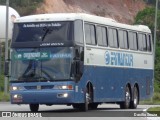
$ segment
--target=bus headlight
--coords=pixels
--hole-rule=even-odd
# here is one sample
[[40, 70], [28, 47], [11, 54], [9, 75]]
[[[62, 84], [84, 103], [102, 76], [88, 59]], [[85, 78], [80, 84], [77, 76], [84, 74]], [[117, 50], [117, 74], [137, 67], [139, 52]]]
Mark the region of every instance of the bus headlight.
[[68, 97], [68, 93], [58, 93], [57, 96], [59, 98], [67, 98]]
[[15, 91], [19, 89], [17, 88], [19, 87], [13, 86], [12, 85], [11, 90]]
[[22, 95], [20, 94], [15, 94], [11, 96], [13, 97], [11, 98], [16, 99], [20, 99], [18, 100], [22, 99]]
[[57, 85], [53, 87], [55, 88], [54, 89], [69, 90], [73, 90], [73, 86], [71, 85]]
[[13, 94], [12, 97], [12, 101], [17, 103], [18, 102], [22, 102], [23, 97], [22, 96], [21, 94]]
[[24, 90], [23, 89], [23, 87], [15, 86], [10, 86], [10, 91]]

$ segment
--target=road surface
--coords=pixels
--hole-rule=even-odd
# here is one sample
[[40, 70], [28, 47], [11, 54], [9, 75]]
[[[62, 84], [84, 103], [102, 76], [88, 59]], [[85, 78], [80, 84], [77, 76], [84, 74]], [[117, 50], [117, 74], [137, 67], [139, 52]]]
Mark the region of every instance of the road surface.
[[[148, 108], [153, 107], [159, 106], [160, 108], [160, 105], [139, 105], [137, 109], [132, 109], [124, 110], [119, 108], [119, 105], [113, 104], [103, 104], [98, 106], [98, 109], [94, 110], [90, 110], [87, 112], [83, 112], [73, 109], [72, 106], [59, 105], [55, 105], [51, 106], [40, 105], [39, 111], [37, 115], [37, 116], [48, 117], [44, 120], [52, 120], [53, 117], [58, 117], [58, 119], [63, 120], [65, 117], [65, 120], [67, 119], [72, 120], [80, 120], [80, 118], [83, 118], [85, 120], [92, 118], [92, 120], [106, 120], [106, 116], [108, 120], [109, 119], [116, 120], [114, 119], [123, 120], [145, 120], [160, 120], [160, 118], [158, 117], [150, 117], [151, 115], [146, 117], [147, 113], [145, 112]], [[12, 112], [12, 114], [15, 118], [16, 116], [14, 115], [19, 115], [16, 113], [20, 113], [20, 117], [24, 117], [25, 115], [29, 116], [27, 115], [31, 116], [30, 110], [28, 105], [13, 105], [7, 102], [4, 102], [0, 103], [0, 110], [2, 115], [2, 112]], [[39, 119], [38, 117], [38, 120], [44, 119], [44, 118]], [[14, 120], [17, 120], [17, 118], [15, 119], [14, 117]]]

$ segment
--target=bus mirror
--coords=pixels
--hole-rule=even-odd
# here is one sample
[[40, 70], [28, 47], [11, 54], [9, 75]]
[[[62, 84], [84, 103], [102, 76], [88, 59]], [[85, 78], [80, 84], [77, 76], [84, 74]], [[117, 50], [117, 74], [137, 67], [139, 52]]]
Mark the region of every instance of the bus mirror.
[[74, 77], [75, 77], [76, 71], [75, 67], [76, 69], [75, 65], [76, 66], [75, 62], [73, 62], [71, 68], [71, 76]]
[[81, 76], [82, 76], [81, 67], [81, 62], [80, 61], [76, 61], [75, 69], [76, 71], [76, 79], [79, 80], [80, 80]]
[[74, 60], [80, 60], [80, 55], [78, 49], [76, 49], [75, 52], [75, 56]]
[[5, 62], [4, 71], [4, 75], [7, 77], [9, 77], [9, 60], [6, 60]]

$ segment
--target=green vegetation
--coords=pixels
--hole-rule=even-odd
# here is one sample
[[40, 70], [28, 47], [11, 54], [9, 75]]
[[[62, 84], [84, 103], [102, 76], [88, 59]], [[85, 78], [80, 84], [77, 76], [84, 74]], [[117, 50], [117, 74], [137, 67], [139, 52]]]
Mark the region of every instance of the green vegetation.
[[[155, 56], [156, 54], [155, 63], [155, 78], [154, 85], [155, 91], [153, 99], [153, 101], [151, 102], [158, 103], [156, 102], [160, 103], [160, 31], [159, 33], [160, 29], [160, 10], [158, 10], [157, 25], [157, 38], [156, 51]], [[149, 26], [150, 30], [151, 28], [152, 33], [154, 33], [154, 29], [155, 13], [155, 7], [149, 7], [145, 8], [142, 12], [141, 10], [137, 15], [135, 19], [135, 24], [140, 24]], [[147, 102], [149, 101], [145, 101], [143, 102]]]
[[157, 92], [155, 92], [153, 98], [151, 99], [146, 100], [142, 101], [140, 101], [140, 104], [144, 104], [145, 106], [145, 104], [152, 105], [159, 105], [160, 103], [160, 94]]
[[5, 47], [5, 43], [3, 42], [1, 43], [0, 44], [0, 50], [1, 48], [0, 52], [1, 50], [0, 55], [0, 63], [1, 61], [0, 66], [0, 92], [4, 90], [4, 65], [3, 67], [4, 63], [4, 58], [5, 54], [4, 56], [5, 49], [4, 45]]
[[[34, 14], [34, 12], [39, 5], [44, 1], [42, 0], [10, 0], [9, 2], [9, 6], [10, 6], [16, 10], [17, 10], [21, 17], [22, 16], [27, 15]], [[4, 95], [4, 93], [2, 92], [4, 89], [4, 74], [3, 76], [4, 72], [3, 74], [4, 70], [4, 53], [5, 49], [4, 47], [5, 43], [3, 42], [4, 43], [0, 43], [0, 50], [1, 48], [0, 57], [0, 63], [1, 61], [0, 66], [0, 101], [8, 101], [9, 99], [9, 95]], [[6, 0], [0, 0], [0, 5], [6, 5]]]
[[10, 98], [9, 94], [5, 95], [4, 92], [0, 92], [0, 101], [9, 101], [10, 99]]
[[[43, 2], [43, 0], [10, 0], [10, 3], [9, 3], [11, 7], [12, 7], [16, 10], [17, 10], [20, 15], [22, 16], [26, 15], [33, 14], [39, 4]], [[0, 0], [0, 4], [3, 5], [7, 4], [6, 3], [6, 0]]]
[[[158, 26], [157, 39], [156, 52], [155, 69], [155, 80], [154, 85], [155, 91], [152, 103], [150, 100], [143, 101], [142, 103], [156, 104], [160, 104], [160, 31], [160, 9], [158, 12], [158, 18], [157, 23], [158, 21], [157, 28]], [[44, 1], [42, 0], [10, 0], [10, 6], [17, 10], [20, 14], [21, 16], [26, 15], [33, 14], [37, 7], [39, 5]], [[133, 24], [141, 24], [149, 26], [150, 30], [151, 28], [152, 33], [154, 33], [154, 25], [155, 11], [155, 7], [151, 6], [153, 7], [148, 7], [138, 13], [135, 19], [135, 23]], [[3, 66], [2, 67], [1, 65], [0, 78], [0, 91], [3, 91], [4, 89], [4, 83]], [[1, 43], [2, 48], [1, 57], [1, 64], [3, 65], [4, 61], [4, 43]], [[3, 100], [4, 100], [8, 97], [1, 92], [0, 93], [0, 101]], [[155, 5], [155, 1], [157, 0], [143, 0], [149, 4]], [[6, 3], [6, 0], [0, 0], [0, 4], [3, 5], [7, 4]], [[160, 4], [159, 5], [160, 7]]]
[[157, 114], [157, 116], [160, 116], [160, 107], [155, 107], [153, 108], [149, 108], [147, 111], [148, 113], [153, 114]]

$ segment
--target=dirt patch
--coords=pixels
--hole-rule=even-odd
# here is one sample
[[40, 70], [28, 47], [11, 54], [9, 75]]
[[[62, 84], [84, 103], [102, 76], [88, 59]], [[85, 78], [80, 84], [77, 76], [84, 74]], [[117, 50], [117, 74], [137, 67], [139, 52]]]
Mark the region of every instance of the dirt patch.
[[37, 14], [46, 13], [60, 13], [81, 12], [86, 13], [93, 14], [106, 17], [109, 17], [123, 23], [127, 23], [132, 24], [135, 16], [137, 13], [139, 11], [145, 8], [146, 4], [142, 1], [144, 0], [45, 0], [43, 4], [38, 8], [37, 8], [36, 12]]

